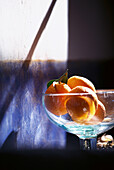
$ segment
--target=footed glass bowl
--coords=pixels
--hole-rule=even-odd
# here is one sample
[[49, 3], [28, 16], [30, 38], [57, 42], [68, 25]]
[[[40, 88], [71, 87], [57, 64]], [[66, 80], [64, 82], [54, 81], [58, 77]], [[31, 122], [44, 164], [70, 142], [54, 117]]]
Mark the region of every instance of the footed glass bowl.
[[[103, 103], [103, 108], [105, 108], [105, 113], [103, 118], [102, 115], [100, 117], [96, 118], [94, 114], [94, 120], [93, 122], [91, 116], [90, 116], [94, 108], [88, 108], [93, 104], [89, 102], [89, 106], [85, 105], [81, 104], [80, 106], [85, 107], [79, 109], [79, 113], [80, 111], [80, 109], [84, 109], [82, 110], [86, 113], [88, 110], [88, 116], [83, 122], [83, 116], [81, 120], [80, 116], [78, 119], [80, 121], [77, 121], [77, 118], [73, 117], [71, 112], [70, 114], [66, 112], [66, 114], [60, 115], [60, 109], [62, 113], [63, 111], [64, 110], [60, 107], [64, 107], [64, 105], [61, 105], [61, 99], [65, 100], [66, 101], [65, 105], [66, 104], [68, 100], [72, 98], [71, 102], [70, 107], [74, 107], [75, 105], [77, 108], [77, 103], [74, 102], [78, 101], [74, 99], [77, 97], [82, 98], [84, 97], [94, 100], [91, 95], [92, 94], [86, 93], [71, 93], [47, 94], [43, 94], [42, 100], [43, 104], [43, 106], [48, 117], [52, 122], [53, 123], [59, 127], [63, 128], [66, 131], [70, 133], [74, 134], [78, 136], [80, 140], [80, 148], [83, 149], [96, 149], [96, 139], [97, 135], [105, 132], [114, 127], [114, 89], [110, 90], [97, 90], [96, 93], [98, 100]], [[47, 101], [52, 101], [48, 103], [47, 102]], [[59, 111], [59, 112], [57, 112], [57, 108]], [[88, 107], [86, 109], [85, 106], [86, 106]], [[89, 116], [91, 117], [89, 118], [88, 118]], [[74, 103], [73, 105], [71, 104]], [[55, 110], [55, 114], [54, 112]]]

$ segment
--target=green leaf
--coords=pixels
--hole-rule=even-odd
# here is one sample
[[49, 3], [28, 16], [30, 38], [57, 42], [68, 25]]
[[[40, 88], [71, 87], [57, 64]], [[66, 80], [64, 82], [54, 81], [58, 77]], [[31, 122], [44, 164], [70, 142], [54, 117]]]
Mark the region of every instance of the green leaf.
[[68, 78], [68, 68], [65, 73], [58, 79], [54, 79], [49, 81], [47, 84], [47, 88], [49, 88], [50, 85], [55, 81], [56, 82], [60, 82], [58, 83], [62, 82], [66, 84], [67, 84]]
[[48, 89], [50, 85], [55, 81], [57, 80], [55, 78], [54, 80], [50, 80], [47, 84], [47, 87]]
[[59, 82], [63, 82], [63, 83], [67, 84], [68, 78], [68, 68], [65, 73], [59, 78]]

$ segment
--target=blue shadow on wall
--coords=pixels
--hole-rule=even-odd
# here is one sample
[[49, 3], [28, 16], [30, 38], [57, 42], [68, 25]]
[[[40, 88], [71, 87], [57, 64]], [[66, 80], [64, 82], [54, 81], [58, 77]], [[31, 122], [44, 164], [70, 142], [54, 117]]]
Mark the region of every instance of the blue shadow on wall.
[[[7, 138], [12, 132], [12, 131], [16, 133], [16, 140], [17, 149], [22, 148], [56, 148], [54, 147], [60, 148], [65, 146], [66, 138], [65, 132], [61, 129], [52, 124], [48, 119], [46, 115], [42, 106], [42, 94], [46, 89], [46, 84], [49, 80], [61, 75], [65, 70], [66, 64], [62, 62], [53, 62], [55, 61], [47, 62], [31, 62], [30, 66], [28, 60], [24, 64], [21, 60], [20, 62], [0, 62], [0, 99], [1, 97], [0, 106], [0, 146], [1, 148]], [[11, 136], [10, 139], [11, 142]], [[14, 147], [15, 149], [15, 144]]]

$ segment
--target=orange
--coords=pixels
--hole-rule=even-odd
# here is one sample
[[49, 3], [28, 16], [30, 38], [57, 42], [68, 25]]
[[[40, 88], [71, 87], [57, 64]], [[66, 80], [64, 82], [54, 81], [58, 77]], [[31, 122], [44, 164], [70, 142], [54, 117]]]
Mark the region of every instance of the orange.
[[72, 97], [67, 101], [66, 106], [68, 112], [72, 119], [73, 120], [77, 122], [78, 123], [84, 123], [86, 121], [90, 120], [91, 118], [95, 113], [95, 106], [93, 100], [87, 97], [81, 96], [76, 96]]
[[98, 124], [102, 122], [106, 114], [106, 111], [104, 106], [103, 103], [98, 100], [98, 107], [95, 113], [95, 114], [90, 120], [85, 123], [87, 125], [93, 125]]
[[[54, 114], [59, 116], [62, 115], [66, 114], [67, 112], [65, 103], [66, 97], [65, 95], [61, 95], [59, 96], [45, 96], [45, 105], [48, 111], [49, 111]], [[59, 94], [66, 93], [70, 92], [71, 88], [66, 84], [61, 82], [53, 82], [46, 91], [45, 94]]]
[[87, 87], [91, 89], [95, 92], [96, 91], [94, 86], [92, 82], [86, 78], [85, 77], [77, 76], [73, 76], [69, 78], [67, 83], [70, 88], [72, 89], [77, 86], [83, 86]]
[[[49, 85], [45, 93], [46, 94], [51, 94], [46, 96], [45, 97], [45, 105], [48, 111], [58, 116], [63, 115], [67, 113], [71, 116], [72, 120], [80, 124], [90, 125], [97, 124], [103, 121], [104, 118], [106, 113], [104, 105], [99, 101], [97, 96], [95, 87], [91, 81], [84, 77], [78, 76], [73, 76], [68, 79], [67, 75], [69, 74], [66, 72], [58, 79], [54, 80], [54, 82], [50, 85], [51, 80], [48, 84]], [[70, 94], [70, 95], [66, 95], [64, 93]], [[76, 94], [72, 95], [71, 94], [71, 93], [75, 93]], [[66, 80], [68, 80], [66, 85]], [[60, 94], [58, 97], [57, 94]], [[57, 95], [52, 95], [55, 94]], [[64, 82], [63, 80], [64, 78]]]
[[[97, 96], [95, 92], [89, 88], [84, 86], [76, 86], [75, 88], [71, 89], [70, 93], [88, 93], [87, 96], [88, 97], [94, 100], [95, 104], [95, 108], [97, 109], [98, 105], [98, 100]], [[85, 96], [87, 95], [85, 94], [84, 94]]]
[[[69, 96], [71, 95], [69, 95], [67, 98], [66, 103], [66, 107], [67, 111], [73, 120], [77, 122], [78, 123], [82, 123], [80, 124], [87, 122], [85, 121], [89, 121], [94, 115], [98, 106], [97, 97], [95, 93], [90, 89], [87, 87], [82, 86], [78, 86], [74, 88], [69, 92], [72, 93], [78, 93], [74, 95]], [[84, 93], [82, 96], [80, 93]], [[77, 94], [79, 93], [79, 95]], [[87, 92], [87, 96], [86, 94]]]

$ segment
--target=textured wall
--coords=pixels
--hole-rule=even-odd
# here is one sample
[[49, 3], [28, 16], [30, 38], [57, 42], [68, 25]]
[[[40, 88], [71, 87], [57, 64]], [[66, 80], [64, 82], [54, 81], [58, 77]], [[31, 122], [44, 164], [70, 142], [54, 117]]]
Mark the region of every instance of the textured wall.
[[[27, 55], [29, 51], [37, 32], [41, 28], [41, 24], [52, 1], [43, 0], [21, 0], [17, 1], [13, 0], [10, 1], [6, 0], [4, 1], [0, 1], [0, 20], [1, 24], [0, 29], [0, 147], [6, 149], [29, 148], [58, 148], [65, 147], [66, 141], [66, 136], [65, 132], [51, 123], [48, 119], [42, 106], [42, 94], [46, 89], [46, 83], [51, 79], [57, 78], [63, 74], [66, 70], [67, 50], [68, 29], [67, 24], [68, 17], [67, 14], [68, 10], [67, 9], [68, 2], [65, 0], [58, 0], [55, 4], [54, 8], [45, 28], [42, 34], [37, 34], [40, 38], [37, 45], [33, 55]], [[29, 61], [25, 61], [26, 58]], [[44, 62], [41, 60], [45, 60]]]
[[65, 132], [61, 129], [52, 124], [48, 119], [47, 115], [46, 115], [42, 105], [42, 94], [46, 89], [46, 83], [51, 79], [59, 77], [65, 71], [66, 67], [65, 62], [32, 62], [27, 69], [28, 63], [27, 61], [23, 68], [22, 66], [22, 61], [18, 62], [0, 62], [0, 146], [7, 149], [26, 148], [30, 149], [31, 148], [61, 148], [65, 147], [66, 141]]

